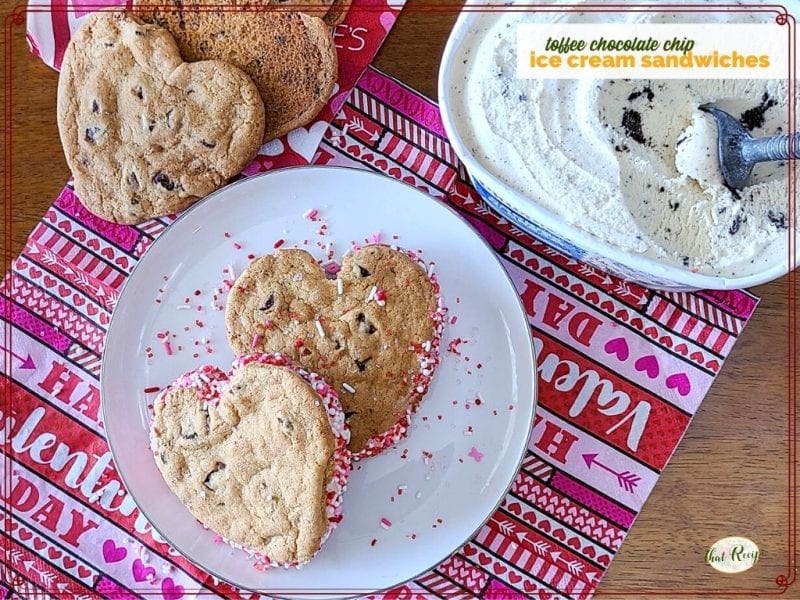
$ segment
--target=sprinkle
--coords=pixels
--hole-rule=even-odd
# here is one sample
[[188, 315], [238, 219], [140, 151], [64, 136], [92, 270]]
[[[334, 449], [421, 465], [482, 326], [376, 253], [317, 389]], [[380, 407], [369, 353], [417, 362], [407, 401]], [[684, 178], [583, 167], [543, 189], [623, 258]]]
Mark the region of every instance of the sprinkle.
[[377, 291], [377, 286], [372, 286], [364, 303], [368, 303], [374, 298]]
[[284, 239], [278, 239], [273, 245], [273, 246], [275, 249], [279, 248], [284, 245], [285, 241]]
[[295, 339], [293, 344], [295, 348], [299, 348], [303, 346], [304, 345], [304, 341], [300, 338], [296, 338], [298, 339]]
[[382, 517], [380, 521], [381, 528], [388, 529], [392, 526], [392, 522], [388, 519], [386, 517]]
[[242, 248], [242, 246], [240, 243], [236, 242], [233, 245], [234, 249], [239, 250], [243, 249]]
[[170, 342], [165, 340], [163, 343], [165, 351], [168, 356], [171, 356], [173, 353], [172, 348]]
[[188, 310], [192, 308], [189, 305], [185, 304], [180, 304], [175, 307], [177, 311], [178, 310]]
[[157, 386], [151, 386], [153, 387], [148, 387], [144, 389], [144, 393], [147, 394], [155, 393], [159, 391], [160, 391], [161, 388]]
[[167, 574], [171, 572], [172, 570], [172, 566], [168, 563], [163, 563], [160, 569], [163, 574]]
[[386, 303], [386, 293], [384, 289], [379, 289], [375, 292], [375, 296], [374, 298], [377, 305], [383, 307]]
[[480, 462], [483, 458], [484, 454], [478, 450], [475, 446], [473, 446], [468, 454], [468, 456], [472, 457], [476, 462]]
[[325, 338], [326, 337], [325, 332], [321, 323], [318, 319], [315, 319], [315, 324], [320, 337]]
[[272, 330], [273, 328], [273, 322], [271, 319], [267, 319], [269, 320], [266, 320], [264, 326], [266, 330]]
[[226, 270], [230, 277], [230, 279], [235, 281], [236, 278], [235, 273], [233, 267], [229, 264], [226, 269]]
[[457, 316], [453, 316], [450, 321], [451, 326], [452, 325], [455, 325], [458, 319], [458, 317]]
[[429, 264], [428, 271], [428, 277], [430, 277], [433, 275], [435, 268], [435, 264], [436, 263], [432, 262]]
[[256, 333], [255, 335], [254, 333], [251, 343], [251, 348], [256, 348], [259, 344], [262, 338], [261, 334]]
[[370, 543], [370, 546], [375, 546], [377, 542], [377, 539], [373, 538]]
[[334, 261], [333, 261], [325, 265], [324, 269], [326, 274], [333, 276], [339, 273], [341, 269], [340, 265]]
[[420, 499], [422, 495], [421, 491], [417, 491], [415, 494], [415, 498], [418, 499]]
[[313, 221], [317, 219], [316, 218], [318, 214], [318, 210], [313, 208], [306, 211], [302, 217], [307, 218]]
[[375, 232], [370, 236], [370, 240], [374, 243], [379, 243], [381, 240], [381, 234], [380, 230], [379, 230]]
[[231, 236], [230, 232], [224, 232], [224, 237], [229, 238], [231, 238]]
[[341, 279], [337, 279], [337, 293], [339, 296], [343, 295], [343, 280]]
[[468, 426], [464, 431], [464, 436], [471, 436], [473, 435], [474, 431], [472, 426]]
[[342, 385], [343, 389], [344, 389], [350, 393], [355, 393], [355, 389], [350, 385], [347, 383], [343, 383]]

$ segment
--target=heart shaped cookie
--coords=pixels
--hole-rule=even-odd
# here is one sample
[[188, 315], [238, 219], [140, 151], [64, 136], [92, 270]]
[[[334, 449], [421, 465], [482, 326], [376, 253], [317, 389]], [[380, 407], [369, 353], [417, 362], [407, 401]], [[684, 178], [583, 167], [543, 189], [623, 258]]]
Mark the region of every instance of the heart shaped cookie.
[[345, 256], [337, 280], [329, 280], [313, 257], [305, 250], [283, 250], [253, 261], [232, 287], [226, 306], [226, 324], [229, 341], [236, 354], [258, 351], [283, 351], [304, 367], [321, 374], [339, 392], [351, 432], [350, 449], [358, 459], [374, 455], [391, 446], [406, 434], [411, 416], [426, 391], [439, 361], [439, 343], [443, 327], [445, 310], [440, 300], [438, 281], [413, 254], [380, 244], [367, 246]]
[[255, 156], [264, 131], [264, 107], [256, 86], [242, 70], [221, 61], [184, 63], [169, 32], [120, 13], [99, 12], [89, 16], [72, 37], [64, 57], [58, 85], [57, 108], [59, 132], [67, 161], [74, 176], [76, 193], [88, 210], [107, 220], [132, 224], [179, 211], [224, 184]]
[[341, 519], [341, 498], [352, 463], [346, 446], [350, 435], [335, 391], [318, 376], [294, 366], [286, 356], [278, 354], [255, 354], [238, 359], [229, 375], [210, 365], [186, 374], [159, 394], [155, 402], [150, 444], [158, 467], [168, 485], [200, 522], [220, 535], [232, 545], [251, 551], [266, 566], [297, 566], [311, 559]]

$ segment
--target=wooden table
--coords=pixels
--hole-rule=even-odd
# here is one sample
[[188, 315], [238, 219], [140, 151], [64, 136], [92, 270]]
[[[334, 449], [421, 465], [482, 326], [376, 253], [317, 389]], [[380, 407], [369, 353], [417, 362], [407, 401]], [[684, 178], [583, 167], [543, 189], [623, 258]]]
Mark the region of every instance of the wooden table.
[[[784, 278], [753, 290], [763, 301], [742, 336], [611, 567], [598, 592], [601, 597], [652, 597], [646, 589], [674, 598], [680, 590], [693, 590], [715, 598], [721, 596], [721, 590], [760, 590], [777, 593], [776, 576], [791, 575], [788, 565], [789, 539], [788, 527], [787, 310], [788, 281]], [[11, 230], [10, 244], [4, 243], [4, 270], [23, 245], [26, 238], [70, 175], [61, 152], [55, 120], [56, 73], [31, 56], [26, 47], [24, 26], [13, 27], [11, 48], [13, 117]], [[452, 12], [429, 11], [430, 0], [410, 0], [374, 63], [380, 68], [435, 99], [439, 58], [460, 4], [454, 2]], [[763, 554], [757, 565], [744, 574], [720, 575], [703, 562], [708, 545], [728, 535], [743, 535], [755, 541]], [[797, 585], [789, 590], [788, 597], [800, 597]], [[7, 240], [4, 228], [0, 239]]]

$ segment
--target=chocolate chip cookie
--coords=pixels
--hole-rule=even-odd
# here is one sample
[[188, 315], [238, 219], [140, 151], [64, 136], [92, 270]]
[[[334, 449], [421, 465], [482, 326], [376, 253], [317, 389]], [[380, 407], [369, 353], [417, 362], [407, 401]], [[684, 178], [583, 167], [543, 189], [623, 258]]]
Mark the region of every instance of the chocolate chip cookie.
[[178, 0], [135, 0], [135, 8], [144, 20], [164, 26], [174, 35], [183, 58], [188, 61], [214, 59], [226, 61], [245, 71], [255, 83], [263, 99], [266, 111], [266, 125], [262, 141], [267, 142], [313, 120], [329, 99], [338, 75], [338, 61], [331, 31], [321, 18], [302, 13], [271, 9], [263, 3], [239, 3], [235, 10], [197, 10], [201, 7], [220, 5], [217, 0], [195, 0], [189, 3]]
[[77, 195], [89, 211], [109, 221], [135, 224], [157, 216], [178, 212], [225, 183], [256, 155], [264, 128], [264, 108], [256, 88], [245, 72], [218, 60], [187, 64], [181, 59], [174, 41], [166, 30], [118, 13], [98, 12], [88, 17], [74, 34], [65, 53], [58, 85], [57, 108], [59, 132], [68, 164], [73, 174]]

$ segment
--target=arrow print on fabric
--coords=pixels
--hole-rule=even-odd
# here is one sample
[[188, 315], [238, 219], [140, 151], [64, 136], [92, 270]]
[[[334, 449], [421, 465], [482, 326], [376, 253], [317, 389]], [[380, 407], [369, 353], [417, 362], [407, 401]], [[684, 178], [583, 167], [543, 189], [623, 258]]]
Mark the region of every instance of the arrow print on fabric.
[[597, 460], [598, 453], [584, 453], [582, 456], [588, 468], [591, 469], [592, 465], [596, 465], [600, 468], [612, 474], [616, 477], [618, 485], [631, 494], [640, 481], [641, 477], [629, 471], [618, 472]]
[[22, 363], [19, 368], [23, 370], [32, 370], [36, 368], [36, 365], [32, 358], [32, 357], [29, 353], [26, 358], [20, 356], [10, 350], [0, 346], [0, 351], [4, 351], [9, 353], [12, 356], [17, 359]]

